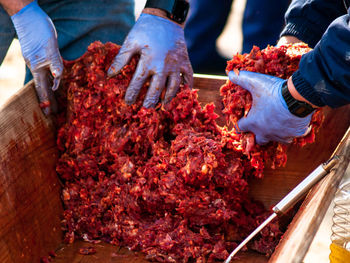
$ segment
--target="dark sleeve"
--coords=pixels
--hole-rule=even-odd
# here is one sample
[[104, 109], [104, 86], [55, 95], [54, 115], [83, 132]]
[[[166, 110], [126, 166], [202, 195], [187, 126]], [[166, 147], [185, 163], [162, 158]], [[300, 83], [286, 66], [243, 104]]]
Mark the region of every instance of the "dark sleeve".
[[349, 14], [340, 17], [333, 21], [314, 49], [302, 57], [299, 66], [299, 70], [294, 73], [292, 77], [293, 82], [297, 90], [302, 96], [315, 105], [320, 106], [327, 105], [334, 108], [350, 103], [350, 37]]
[[320, 39], [331, 22], [342, 15], [346, 14], [347, 9], [346, 8], [343, 0], [293, 0], [288, 9], [285, 15], [286, 24], [280, 36], [291, 35], [296, 37], [306, 43], [311, 47], [314, 47]]

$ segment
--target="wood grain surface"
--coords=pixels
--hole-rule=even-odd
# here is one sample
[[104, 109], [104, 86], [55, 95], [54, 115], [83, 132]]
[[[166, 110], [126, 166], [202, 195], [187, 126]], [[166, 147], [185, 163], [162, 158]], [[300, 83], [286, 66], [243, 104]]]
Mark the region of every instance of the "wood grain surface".
[[[65, 246], [61, 247], [57, 252], [57, 257], [52, 261], [55, 263], [102, 263], [123, 263], [127, 262], [140, 263], [145, 263], [149, 262], [142, 253], [137, 253], [130, 251], [126, 248], [120, 248], [103, 242], [96, 244], [92, 244], [87, 242], [81, 241], [77, 241], [72, 244]], [[251, 252], [242, 252], [237, 259], [233, 262], [238, 263], [265, 263], [269, 260], [265, 256], [257, 253]], [[79, 249], [85, 247], [92, 247], [96, 249], [96, 253], [91, 255], [83, 255], [79, 253]]]
[[[78, 254], [79, 247], [92, 245], [84, 242], [76, 242], [71, 245], [62, 245], [62, 234], [60, 228], [60, 220], [62, 213], [62, 206], [60, 196], [60, 187], [55, 168], [58, 155], [56, 147], [54, 120], [46, 117], [41, 113], [33, 87], [31, 83], [14, 96], [0, 111], [0, 262], [9, 263], [21, 262], [26, 263], [38, 262], [40, 257], [47, 255], [50, 250], [56, 250], [58, 255], [54, 262], [81, 262], [85, 263], [100, 262], [146, 262], [142, 254], [137, 256], [126, 249], [121, 249], [114, 246], [102, 243], [93, 245], [97, 250], [97, 254], [86, 256]], [[260, 200], [267, 206], [274, 205], [317, 166], [329, 158], [350, 125], [350, 106], [334, 110], [326, 109], [326, 118], [315, 143], [300, 149], [289, 147], [288, 152], [288, 162], [286, 167], [274, 170], [266, 169], [264, 179], [251, 181], [251, 195]], [[337, 169], [336, 176], [330, 176], [315, 188], [303, 204], [297, 215], [289, 226], [288, 231], [270, 261], [275, 262], [294, 262], [278, 260], [283, 257], [291, 259], [298, 258], [295, 253], [303, 254], [307, 250], [327, 208], [343, 171], [349, 160], [345, 158], [342, 163]], [[199, 98], [202, 103], [214, 102], [217, 107], [216, 111], [219, 115], [222, 108], [219, 95], [219, 88], [227, 81], [225, 77], [220, 78], [207, 76], [195, 77], [194, 87], [199, 89]], [[260, 263], [269, 261], [265, 257], [253, 252], [239, 254], [241, 260], [236, 262]], [[225, 125], [225, 119], [221, 115], [219, 121], [221, 125]], [[349, 145], [345, 142], [339, 150], [343, 151]], [[298, 242], [297, 247], [292, 242]], [[303, 239], [308, 234], [307, 240]]]
[[55, 169], [58, 154], [55, 145], [55, 130], [51, 120], [44, 117], [38, 105], [33, 86], [29, 84], [11, 99], [0, 111], [0, 243], [0, 263], [39, 262], [40, 257], [48, 254], [49, 250], [55, 250], [62, 241], [60, 222], [60, 217], [63, 212], [60, 197], [60, 188]]
[[287, 163], [285, 167], [274, 169], [266, 168], [264, 172], [264, 180], [254, 180], [250, 182], [251, 194], [253, 197], [258, 198], [268, 207], [274, 205], [308, 175], [312, 171], [319, 165], [329, 159], [335, 149], [344, 135], [347, 129], [350, 125], [350, 105], [348, 106], [333, 110], [329, 108], [324, 108], [325, 119], [316, 137], [316, 141], [312, 144], [307, 145], [302, 148], [291, 146], [289, 146], [287, 151], [288, 159]]
[[[306, 254], [328, 208], [334, 196], [340, 182], [350, 164], [350, 127], [341, 141], [341, 145], [334, 153], [338, 155], [342, 160], [325, 178], [312, 189], [299, 209], [283, 238], [280, 242], [275, 252], [272, 256], [269, 262], [278, 263], [278, 262], [291, 263], [295, 263], [302, 262]], [[289, 255], [295, 255], [292, 257]]]
[[[268, 207], [274, 205], [308, 175], [312, 171], [320, 164], [326, 161], [331, 155], [336, 148], [342, 138], [350, 125], [350, 105], [336, 109], [324, 108], [324, 112], [325, 118], [321, 128], [317, 134], [315, 143], [307, 145], [302, 148], [293, 146], [289, 146], [287, 151], [288, 159], [286, 166], [281, 168], [273, 169], [267, 167], [264, 171], [264, 180], [254, 179], [249, 182], [251, 190], [250, 192], [251, 196], [263, 202]], [[199, 75], [199, 78], [195, 78], [194, 87], [199, 89], [198, 93], [200, 101], [204, 104], [214, 101], [216, 108], [216, 113], [220, 115], [219, 121], [220, 125], [225, 125], [225, 119], [221, 114], [222, 105], [219, 92], [220, 87], [226, 82], [227, 78], [223, 77], [218, 78], [215, 76]]]

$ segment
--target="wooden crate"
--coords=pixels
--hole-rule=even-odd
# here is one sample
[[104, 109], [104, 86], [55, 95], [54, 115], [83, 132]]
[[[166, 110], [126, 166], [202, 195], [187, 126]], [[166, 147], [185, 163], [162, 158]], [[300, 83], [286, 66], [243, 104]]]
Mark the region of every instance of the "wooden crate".
[[[97, 251], [96, 255], [84, 256], [79, 254], [77, 249], [90, 244], [80, 241], [68, 246], [62, 243], [63, 235], [60, 226], [60, 222], [63, 209], [60, 197], [60, 184], [55, 169], [58, 153], [56, 148], [54, 119], [45, 117], [40, 110], [32, 83], [29, 83], [14, 96], [0, 110], [0, 262], [7, 263], [27, 263], [39, 262], [40, 256], [45, 256], [52, 250], [59, 254], [53, 262], [61, 263], [72, 262], [90, 263], [95, 262], [146, 262], [141, 254], [137, 255], [125, 249], [102, 243], [95, 245]], [[256, 263], [265, 262], [301, 262], [305, 255], [329, 205], [340, 180], [349, 163], [350, 149], [350, 105], [335, 110], [325, 109], [326, 119], [317, 137], [316, 142], [301, 149], [288, 148], [288, 162], [286, 167], [274, 170], [266, 169], [264, 180], [251, 180], [251, 195], [260, 200], [268, 207], [275, 204], [317, 166], [328, 159], [335, 152], [343, 156], [342, 162], [321, 182], [314, 187], [302, 204], [275, 252], [270, 259], [255, 252], [246, 252], [239, 254], [241, 258], [238, 262]], [[199, 88], [199, 97], [201, 102], [206, 103], [212, 101], [220, 108], [219, 88], [227, 80], [219, 77], [201, 76], [195, 78], [195, 88]]]

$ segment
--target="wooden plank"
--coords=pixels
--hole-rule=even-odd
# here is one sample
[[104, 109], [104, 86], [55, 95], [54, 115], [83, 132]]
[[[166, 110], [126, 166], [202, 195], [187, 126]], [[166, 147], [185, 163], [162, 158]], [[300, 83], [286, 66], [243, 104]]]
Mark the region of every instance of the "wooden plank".
[[273, 206], [300, 182], [312, 171], [320, 164], [328, 160], [344, 135], [347, 129], [350, 125], [350, 105], [336, 109], [324, 108], [325, 119], [319, 132], [316, 136], [316, 141], [312, 144], [307, 145], [302, 148], [291, 146], [289, 146], [287, 151], [288, 159], [286, 166], [281, 168], [276, 169], [266, 168], [264, 171], [264, 180], [250, 180], [250, 193], [254, 198], [258, 198], [260, 200], [268, 207]]
[[[264, 203], [267, 208], [276, 204], [312, 171], [321, 163], [329, 159], [341, 140], [350, 125], [350, 105], [336, 109], [324, 108], [325, 119], [316, 137], [315, 143], [299, 148], [290, 146], [287, 151], [288, 159], [286, 167], [276, 169], [266, 168], [264, 171], [264, 180], [254, 179], [249, 182], [250, 186], [250, 195]], [[289, 228], [282, 241], [271, 258], [269, 262], [299, 262], [303, 259], [324, 216], [328, 208], [340, 179], [344, 172], [349, 161], [344, 160], [334, 177], [329, 176], [324, 180], [323, 187], [319, 186], [315, 187], [300, 209], [297, 215], [290, 224]], [[210, 78], [204, 78], [197, 80], [199, 91], [199, 99], [203, 102], [207, 103], [212, 98], [217, 106], [221, 106], [219, 94], [213, 95], [213, 89], [218, 88], [226, 82], [222, 79], [214, 80]], [[224, 118], [221, 117], [221, 125], [225, 123]]]
[[55, 145], [55, 131], [53, 123], [50, 119], [44, 117], [39, 107], [33, 86], [30, 82], [5, 105], [0, 110], [0, 233], [0, 262], [9, 263], [28, 262], [38, 262], [40, 257], [57, 248], [63, 238], [60, 228], [60, 216], [63, 212], [60, 197], [60, 188], [55, 170], [58, 155]]
[[219, 117], [217, 120], [218, 124], [223, 126], [226, 124], [226, 120], [224, 116], [221, 111], [224, 107], [222, 103], [219, 90], [220, 90], [220, 87], [226, 83], [228, 79], [227, 77], [210, 75], [194, 74], [194, 88], [198, 90], [198, 97], [201, 104], [203, 106], [209, 103], [214, 103], [215, 107], [215, 113], [217, 113]]
[[[136, 254], [124, 248], [120, 248], [106, 243], [93, 244], [81, 241], [76, 241], [72, 244], [64, 245], [59, 249], [57, 251], [57, 257], [51, 262], [58, 263], [64, 263], [68, 262], [75, 263], [94, 263], [101, 262], [112, 263], [133, 262], [137, 263], [150, 262], [145, 259], [144, 254]], [[222, 126], [226, 123], [225, 119], [222, 115], [220, 110], [222, 107], [219, 90], [222, 85], [226, 83], [227, 79], [226, 77], [211, 76], [196, 74], [194, 81], [194, 88], [198, 90], [198, 95], [202, 105], [209, 103], [214, 102], [216, 106], [216, 112], [220, 117], [219, 122]], [[249, 251], [247, 252], [240, 253], [239, 258], [234, 262], [241, 263], [267, 263], [268, 258], [256, 252]], [[79, 249], [87, 246], [92, 246], [97, 250], [96, 254], [90, 255], [82, 255], [79, 253]]]
[[[113, 245], [101, 242], [97, 244], [92, 244], [87, 242], [81, 241], [77, 241], [70, 245], [64, 246], [57, 251], [57, 257], [51, 262], [56, 263], [102, 263], [121, 263], [125, 262], [142, 263], [146, 263], [150, 261], [146, 260], [144, 254], [132, 252], [125, 248], [121, 248]], [[240, 254], [239, 258], [233, 262], [238, 263], [265, 263], [269, 260], [265, 256], [257, 253], [251, 252], [244, 252]], [[92, 247], [96, 248], [96, 253], [91, 255], [83, 255], [79, 253], [79, 249], [85, 247]]]
[[287, 230], [271, 258], [269, 262], [278, 263], [276, 262], [293, 263], [302, 262], [320, 225], [341, 180], [350, 162], [350, 127], [342, 141], [343, 142], [341, 147], [337, 149], [336, 154], [343, 158], [342, 162], [333, 169], [328, 176], [324, 178], [321, 182], [314, 187], [305, 200]]
[[[148, 262], [143, 254], [134, 253], [125, 248], [121, 248], [114, 245], [108, 244], [103, 242], [96, 244], [92, 244], [87, 242], [81, 241], [75, 241], [74, 243], [69, 245], [63, 246], [57, 251], [57, 255], [52, 262], [57, 263], [64, 263], [68, 262], [73, 263], [95, 263], [93, 262], [116, 263], [127, 262], [144, 263]], [[96, 253], [91, 255], [83, 255], [79, 253], [79, 249], [85, 247], [92, 247], [96, 249]]]
[[[37, 262], [40, 256], [47, 255], [49, 251], [58, 248], [62, 238], [60, 227], [60, 217], [62, 213], [62, 207], [60, 199], [60, 188], [55, 170], [56, 161], [58, 156], [55, 141], [55, 128], [52, 120], [43, 116], [37, 102], [33, 87], [30, 83], [23, 89], [6, 105], [0, 111], [0, 224], [4, 227], [0, 228], [0, 262], [10, 263], [17, 262]], [[263, 201], [265, 205], [274, 204], [299, 182], [320, 163], [327, 160], [350, 124], [350, 107], [344, 107], [339, 109], [326, 111], [327, 117], [323, 128], [317, 138], [317, 142], [302, 149], [288, 148], [289, 161], [286, 167], [274, 170], [266, 169], [266, 174], [263, 180], [252, 181], [252, 195]], [[62, 256], [66, 262], [113, 262], [115, 246], [101, 244], [101, 252], [96, 253], [95, 258], [99, 253], [101, 261], [96, 261], [94, 256], [81, 256], [76, 250], [83, 244], [78, 242], [70, 246], [61, 246], [57, 260]], [[221, 78], [202, 76], [195, 79], [195, 88], [199, 88], [198, 92], [200, 101], [204, 104], [213, 101], [216, 105], [218, 114], [222, 106], [219, 95], [219, 89], [226, 81], [225, 77]], [[286, 235], [282, 242], [295, 237], [297, 224], [306, 225], [311, 239], [323, 216], [317, 218], [309, 223], [304, 220], [304, 215], [299, 213], [290, 226]], [[322, 214], [329, 192], [328, 188], [315, 188], [315, 193], [320, 194], [318, 202], [312, 201], [316, 206], [303, 205], [303, 209], [310, 209]], [[241, 262], [250, 262], [259, 263], [268, 261], [265, 257], [255, 253], [241, 253]], [[289, 243], [281, 243], [273, 257], [279, 259], [285, 250], [285, 255], [295, 255], [288, 252]], [[120, 262], [141, 262], [132, 254]], [[297, 249], [308, 249], [309, 244], [303, 240]], [[226, 122], [222, 115], [220, 119], [221, 126]]]
[[[306, 146], [302, 148], [291, 146], [287, 149], [288, 159], [285, 167], [274, 169], [267, 167], [264, 171], [264, 180], [254, 179], [249, 182], [251, 191], [250, 194], [252, 197], [261, 201], [268, 207], [274, 205], [309, 174], [313, 170], [321, 163], [327, 160], [334, 151], [350, 124], [350, 105], [335, 109], [323, 108], [325, 119], [322, 126], [317, 134], [315, 143]], [[226, 120], [221, 111], [223, 107], [219, 91], [220, 87], [226, 83], [228, 77], [195, 74], [194, 82], [194, 86], [198, 91], [199, 99], [203, 106], [208, 103], [214, 102], [216, 108], [215, 112], [220, 116], [218, 122], [221, 126], [226, 124]]]

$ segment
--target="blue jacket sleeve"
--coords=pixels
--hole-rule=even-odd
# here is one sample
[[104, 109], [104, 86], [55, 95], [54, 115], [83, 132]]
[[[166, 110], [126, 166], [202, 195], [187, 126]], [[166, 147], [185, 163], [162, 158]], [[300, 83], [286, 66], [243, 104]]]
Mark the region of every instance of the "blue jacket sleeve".
[[294, 36], [306, 43], [313, 48], [320, 39], [332, 21], [345, 14], [347, 10], [343, 1], [344, 0], [293, 0], [288, 9], [285, 15], [286, 24], [280, 36], [289, 35]]
[[313, 50], [303, 56], [299, 65], [299, 69], [293, 74], [292, 79], [297, 90], [302, 96], [315, 105], [320, 106], [327, 105], [334, 108], [350, 103], [350, 36], [349, 13], [338, 18], [332, 22], [322, 37]]

